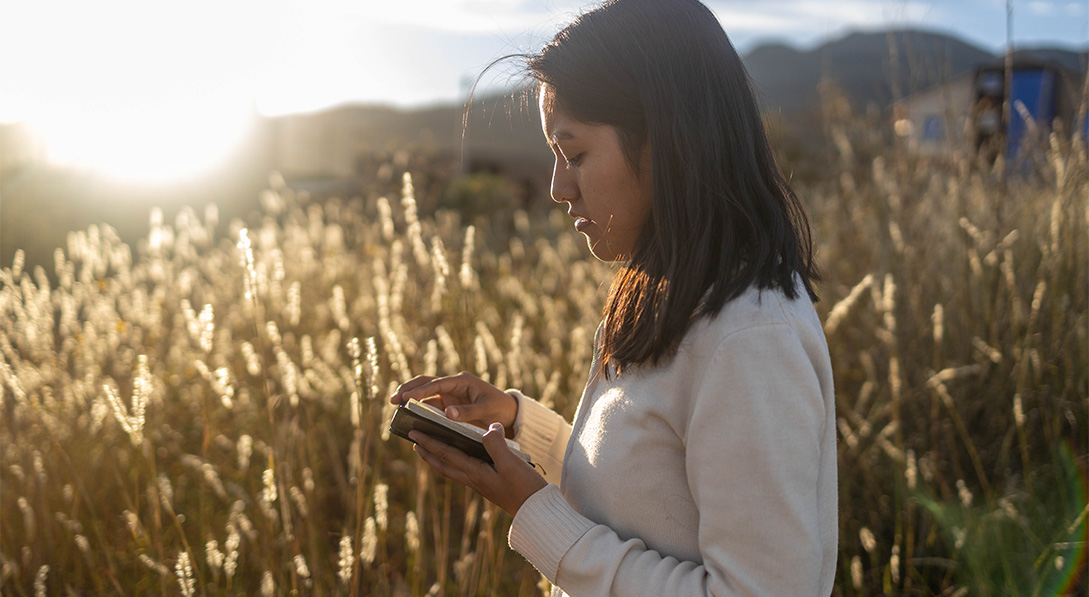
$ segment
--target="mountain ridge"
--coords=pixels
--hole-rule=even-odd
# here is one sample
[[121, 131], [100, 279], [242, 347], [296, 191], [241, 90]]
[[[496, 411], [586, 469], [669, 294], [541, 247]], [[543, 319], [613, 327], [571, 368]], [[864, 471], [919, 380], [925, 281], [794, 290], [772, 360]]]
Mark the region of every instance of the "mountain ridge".
[[[779, 110], [786, 115], [799, 115], [817, 106], [819, 82], [830, 79], [840, 88], [856, 110], [874, 106], [883, 109], [895, 100], [948, 80], [968, 70], [1002, 57], [945, 32], [915, 28], [864, 31], [853, 31], [804, 51], [779, 40], [759, 44], [742, 56], [755, 91], [765, 110]], [[1087, 50], [1035, 46], [1015, 49], [1016, 55], [1029, 55], [1084, 74], [1089, 57]]]

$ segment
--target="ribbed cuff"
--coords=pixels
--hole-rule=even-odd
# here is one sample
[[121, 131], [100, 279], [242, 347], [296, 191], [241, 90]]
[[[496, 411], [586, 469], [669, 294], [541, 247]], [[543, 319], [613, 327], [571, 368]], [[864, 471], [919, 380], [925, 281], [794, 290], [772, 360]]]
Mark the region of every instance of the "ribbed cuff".
[[517, 390], [511, 389], [506, 391], [518, 401], [518, 409], [514, 424], [514, 440], [518, 443], [522, 450], [535, 459], [539, 459], [548, 454], [557, 436], [560, 426], [563, 422], [562, 417], [538, 402], [523, 395]]
[[578, 540], [595, 525], [592, 521], [579, 514], [569, 505], [556, 485], [549, 484], [526, 499], [514, 518], [508, 536], [509, 546], [520, 553], [551, 582], [555, 583], [560, 563], [563, 557]]

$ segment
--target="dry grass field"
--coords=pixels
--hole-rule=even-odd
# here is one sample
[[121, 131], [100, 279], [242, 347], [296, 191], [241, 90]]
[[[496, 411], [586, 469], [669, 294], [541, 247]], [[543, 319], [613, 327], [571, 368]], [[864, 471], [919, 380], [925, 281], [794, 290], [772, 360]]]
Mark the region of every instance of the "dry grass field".
[[[548, 584], [506, 544], [507, 515], [464, 489], [433, 478], [400, 438], [388, 439], [386, 397], [399, 381], [420, 373], [479, 372], [500, 387], [518, 387], [571, 416], [588, 371], [593, 336], [612, 269], [593, 260], [558, 208], [546, 217], [519, 213], [467, 223], [451, 212], [420, 216], [408, 172], [402, 195], [313, 202], [292, 193], [275, 177], [262, 198], [263, 220], [220, 222], [215, 211], [183, 212], [171, 223], [153, 213], [150, 235], [135, 248], [121, 243], [107, 224], [72, 233], [56, 252], [54, 272], [24, 271], [19, 257], [0, 272], [0, 591], [6, 595], [52, 594], [277, 595], [540, 595]], [[1029, 165], [984, 167], [967, 159], [925, 162], [882, 144], [860, 129], [831, 131], [839, 141], [821, 180], [800, 187], [809, 209], [825, 275], [819, 305], [837, 376], [841, 533], [836, 595], [1052, 595], [1084, 590], [1089, 383], [1089, 173], [1084, 142], [1046, 142]]]

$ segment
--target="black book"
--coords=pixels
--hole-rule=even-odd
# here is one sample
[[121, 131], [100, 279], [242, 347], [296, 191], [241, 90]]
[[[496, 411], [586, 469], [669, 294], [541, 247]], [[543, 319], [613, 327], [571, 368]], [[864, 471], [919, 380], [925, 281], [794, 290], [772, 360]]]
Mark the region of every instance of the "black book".
[[[408, 440], [409, 431], [419, 431], [460, 450], [467, 454], [491, 464], [495, 464], [482, 443], [485, 430], [470, 424], [449, 419], [440, 410], [415, 400], [410, 400], [398, 406], [390, 423], [390, 432]], [[508, 446], [520, 457], [531, 464], [530, 456], [521, 451], [517, 442], [506, 439]]]

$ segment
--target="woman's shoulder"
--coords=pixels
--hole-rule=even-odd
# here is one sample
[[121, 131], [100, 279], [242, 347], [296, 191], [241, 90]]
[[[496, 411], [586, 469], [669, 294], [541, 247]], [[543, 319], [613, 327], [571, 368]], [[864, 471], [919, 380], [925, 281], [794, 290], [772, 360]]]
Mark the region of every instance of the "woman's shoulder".
[[785, 326], [794, 330], [799, 335], [823, 334], [822, 327], [813, 304], [800, 283], [796, 289], [796, 298], [790, 299], [783, 290], [776, 288], [761, 289], [753, 285], [740, 295], [729, 301], [715, 314], [700, 317], [692, 322], [680, 349], [698, 349], [701, 353], [708, 349], [713, 349], [732, 336], [744, 331], [769, 326]]

